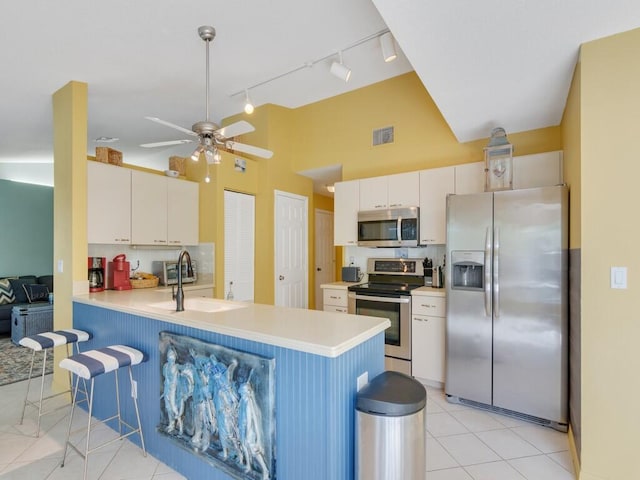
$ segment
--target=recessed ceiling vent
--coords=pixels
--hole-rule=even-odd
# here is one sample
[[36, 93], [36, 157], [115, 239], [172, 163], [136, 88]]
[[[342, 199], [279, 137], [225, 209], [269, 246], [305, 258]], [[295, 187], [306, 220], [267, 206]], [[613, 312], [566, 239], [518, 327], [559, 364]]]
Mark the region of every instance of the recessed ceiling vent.
[[373, 143], [372, 141], [373, 146], [392, 143], [394, 142], [394, 129], [393, 125], [388, 127], [385, 127], [378, 129], [373, 130]]

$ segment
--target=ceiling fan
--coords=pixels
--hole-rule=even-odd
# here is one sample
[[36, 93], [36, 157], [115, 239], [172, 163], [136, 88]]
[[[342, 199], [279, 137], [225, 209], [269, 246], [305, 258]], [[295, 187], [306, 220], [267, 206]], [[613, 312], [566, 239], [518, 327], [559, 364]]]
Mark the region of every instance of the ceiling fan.
[[[238, 121], [222, 128], [209, 120], [209, 44], [215, 38], [216, 32], [214, 27], [208, 26], [200, 26], [197, 31], [200, 37], [206, 44], [206, 120], [197, 122], [192, 127], [192, 131], [156, 117], [144, 117], [149, 120], [175, 129], [193, 137], [198, 137], [198, 145], [191, 156], [194, 161], [198, 161], [201, 154], [205, 155], [207, 164], [219, 164], [221, 157], [217, 149], [237, 151], [263, 158], [271, 158], [273, 151], [234, 141], [233, 137], [254, 131], [254, 127], [246, 121]], [[176, 140], [142, 144], [140, 146], [146, 148], [163, 147], [194, 142], [191, 139]]]

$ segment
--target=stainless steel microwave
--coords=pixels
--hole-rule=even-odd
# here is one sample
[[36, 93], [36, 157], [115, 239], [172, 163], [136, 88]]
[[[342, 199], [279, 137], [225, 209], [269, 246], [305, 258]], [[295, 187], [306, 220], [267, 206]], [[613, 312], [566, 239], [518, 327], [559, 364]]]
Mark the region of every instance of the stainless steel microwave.
[[419, 243], [419, 207], [404, 207], [397, 208], [363, 211], [358, 212], [358, 245], [370, 247], [416, 247]]
[[[176, 285], [178, 282], [178, 261], [173, 260], [171, 261], [152, 261], [152, 273], [159, 277], [160, 284], [165, 285]], [[183, 283], [193, 283], [197, 281], [197, 274], [196, 261], [191, 261], [192, 269], [192, 274], [189, 274], [187, 262], [182, 263], [182, 279]]]

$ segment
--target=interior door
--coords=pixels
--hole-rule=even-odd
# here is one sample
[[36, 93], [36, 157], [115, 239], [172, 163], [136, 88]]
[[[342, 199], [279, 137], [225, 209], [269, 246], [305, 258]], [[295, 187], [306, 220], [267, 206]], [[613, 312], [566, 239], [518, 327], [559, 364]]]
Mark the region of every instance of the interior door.
[[[230, 289], [234, 300], [254, 302], [254, 277], [255, 237], [254, 233], [255, 227], [255, 196], [224, 190], [224, 197], [224, 291], [224, 297], [228, 297]], [[233, 281], [233, 287], [229, 286]]]
[[275, 191], [275, 289], [275, 306], [281, 306], [303, 308], [308, 308], [308, 199], [302, 196], [280, 191]]
[[333, 243], [333, 224], [334, 218], [333, 213], [327, 211], [316, 209], [315, 212], [315, 306], [316, 310], [323, 310], [323, 295], [320, 285], [333, 282], [335, 279], [335, 249]]

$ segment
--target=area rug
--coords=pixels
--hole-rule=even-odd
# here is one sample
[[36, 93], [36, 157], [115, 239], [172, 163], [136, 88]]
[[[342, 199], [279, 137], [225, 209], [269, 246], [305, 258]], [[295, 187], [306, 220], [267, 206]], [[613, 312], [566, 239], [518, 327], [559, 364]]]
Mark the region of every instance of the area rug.
[[[18, 346], [12, 343], [10, 338], [0, 338], [0, 386], [28, 379], [29, 368], [32, 355], [32, 350]], [[36, 360], [34, 364], [34, 371], [41, 372], [42, 366], [42, 353], [36, 354]], [[48, 354], [47, 358], [46, 373], [52, 373], [53, 369], [53, 355]]]

